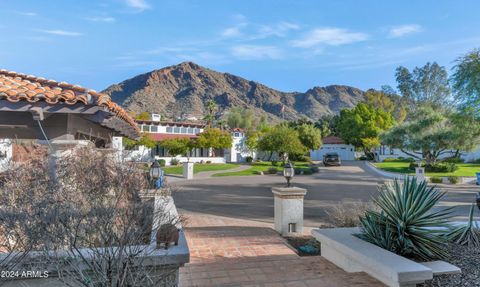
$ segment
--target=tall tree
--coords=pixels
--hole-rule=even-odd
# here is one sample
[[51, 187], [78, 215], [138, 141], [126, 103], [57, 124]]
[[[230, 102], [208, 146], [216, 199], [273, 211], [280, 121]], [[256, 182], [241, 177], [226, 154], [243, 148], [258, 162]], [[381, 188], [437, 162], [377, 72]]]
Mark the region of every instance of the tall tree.
[[325, 137], [331, 135], [336, 135], [336, 131], [335, 124], [337, 121], [338, 115], [326, 114], [321, 117], [314, 123], [315, 127], [319, 129], [322, 137]]
[[205, 115], [204, 120], [206, 120], [209, 127], [212, 127], [215, 119], [215, 114], [218, 107], [217, 106], [216, 102], [213, 100], [208, 100], [206, 104], [207, 115]]
[[248, 109], [245, 109], [238, 107], [231, 109], [227, 116], [226, 121], [229, 127], [232, 128], [253, 129], [254, 127], [255, 129], [258, 124], [253, 111]]
[[165, 148], [170, 156], [174, 157], [178, 155], [184, 156], [184, 154], [187, 158], [187, 161], [189, 161], [190, 155], [190, 151], [194, 149], [196, 147], [196, 143], [194, 140], [187, 138], [173, 138], [171, 139], [167, 139], [163, 140], [160, 144], [163, 148]]
[[259, 138], [258, 143], [258, 149], [264, 151], [268, 151], [272, 155], [275, 151], [282, 157], [283, 157], [289, 154], [295, 154], [299, 155], [304, 154], [309, 150], [302, 143], [299, 138], [298, 132], [294, 129], [285, 125], [280, 124], [274, 127], [265, 133]]
[[365, 102], [369, 105], [377, 109], [380, 109], [387, 113], [391, 113], [395, 119], [397, 123], [403, 122], [407, 115], [406, 104], [402, 101], [401, 97], [395, 94], [393, 90], [378, 91], [373, 89], [369, 89], [365, 94]]
[[396, 79], [398, 84], [398, 88], [401, 94], [409, 103], [412, 109], [420, 105], [430, 105], [436, 108], [448, 106], [451, 101], [450, 87], [449, 86], [448, 77], [446, 69], [435, 62], [426, 64], [422, 67], [415, 67], [412, 73], [405, 67], [401, 66], [396, 69]]
[[200, 134], [197, 140], [197, 146], [204, 148], [213, 148], [213, 153], [215, 156], [215, 149], [221, 149], [230, 148], [232, 145], [232, 138], [229, 132], [221, 130], [217, 128], [208, 128]]
[[365, 154], [371, 154], [373, 148], [379, 145], [380, 143], [379, 137], [380, 133], [392, 127], [395, 122], [391, 114], [382, 110], [371, 107], [364, 103], [360, 103], [355, 108], [342, 110], [336, 123], [337, 134], [346, 142], [364, 150]]
[[317, 128], [312, 124], [301, 124], [295, 128], [299, 134], [299, 138], [302, 144], [310, 150], [314, 150], [319, 149], [322, 143], [320, 130]]
[[471, 113], [463, 111], [459, 112], [454, 112], [443, 109], [444, 110], [435, 109], [428, 106], [424, 106], [415, 110], [410, 119], [401, 125], [395, 127], [382, 135], [382, 141], [389, 146], [400, 149], [405, 153], [415, 158], [424, 160], [429, 164], [435, 164], [440, 156], [446, 154], [451, 153], [451, 150], [470, 150], [478, 144], [480, 136], [480, 120]]
[[480, 105], [480, 49], [474, 49], [473, 51], [457, 59], [454, 68], [454, 73], [452, 76], [452, 81], [455, 97], [464, 108], [469, 106], [478, 108]]

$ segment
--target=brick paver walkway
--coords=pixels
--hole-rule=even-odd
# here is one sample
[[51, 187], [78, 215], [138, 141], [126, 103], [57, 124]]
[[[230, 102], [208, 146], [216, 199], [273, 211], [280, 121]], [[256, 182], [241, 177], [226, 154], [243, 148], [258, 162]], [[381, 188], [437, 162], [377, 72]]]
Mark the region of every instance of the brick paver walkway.
[[332, 286], [365, 286], [374, 287], [383, 285], [364, 273], [347, 273], [326, 260], [320, 256], [300, 257], [286, 245], [284, 239], [275, 232], [270, 224], [221, 217], [196, 214], [188, 214], [188, 224], [186, 230], [186, 234], [191, 254], [191, 262], [180, 270], [180, 287], [205, 286], [261, 286], [265, 287], [284, 286], [323, 287]]

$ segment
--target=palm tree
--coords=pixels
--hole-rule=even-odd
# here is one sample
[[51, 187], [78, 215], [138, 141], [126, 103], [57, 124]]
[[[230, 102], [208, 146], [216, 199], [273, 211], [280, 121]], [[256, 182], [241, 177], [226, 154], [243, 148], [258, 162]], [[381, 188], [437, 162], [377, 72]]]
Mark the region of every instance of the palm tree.
[[207, 112], [208, 113], [204, 118], [207, 122], [208, 125], [211, 129], [214, 119], [215, 112], [217, 108], [217, 105], [215, 101], [213, 100], [208, 100], [206, 104]]

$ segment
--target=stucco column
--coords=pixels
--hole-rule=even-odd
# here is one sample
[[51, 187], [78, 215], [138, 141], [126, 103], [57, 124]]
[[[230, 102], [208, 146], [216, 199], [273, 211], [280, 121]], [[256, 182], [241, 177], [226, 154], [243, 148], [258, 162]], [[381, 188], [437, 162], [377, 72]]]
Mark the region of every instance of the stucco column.
[[194, 163], [192, 162], [184, 162], [183, 165], [183, 177], [186, 179], [193, 179], [194, 169]]
[[416, 178], [418, 183], [422, 182], [426, 180], [425, 173], [425, 168], [423, 167], [416, 167], [415, 170]]
[[48, 151], [48, 164], [49, 174], [52, 179], [56, 179], [57, 167], [57, 163], [61, 158], [61, 157], [66, 155], [74, 149], [81, 146], [85, 146], [92, 145], [91, 141], [83, 140], [53, 140], [49, 141], [37, 141], [41, 144], [47, 145]]
[[305, 194], [308, 193], [306, 189], [295, 187], [275, 187], [271, 189], [274, 196], [274, 229], [282, 235], [282, 236], [296, 234], [303, 235], [303, 217], [304, 205], [303, 203]]

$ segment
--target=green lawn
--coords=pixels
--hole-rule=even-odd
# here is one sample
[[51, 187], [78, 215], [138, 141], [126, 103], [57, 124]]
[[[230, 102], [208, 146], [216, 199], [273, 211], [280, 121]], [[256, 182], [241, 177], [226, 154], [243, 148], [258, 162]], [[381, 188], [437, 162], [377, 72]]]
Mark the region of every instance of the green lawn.
[[[233, 169], [238, 167], [241, 165], [235, 164], [203, 164], [195, 163], [194, 166], [194, 173], [202, 172], [207, 171], [217, 171]], [[182, 174], [183, 170], [183, 166], [171, 166], [167, 167], [164, 167], [163, 170], [164, 170], [166, 174]]]
[[[219, 173], [212, 175], [216, 177], [233, 176], [244, 176], [259, 175], [260, 172], [265, 172], [263, 173], [267, 174], [267, 171], [271, 168], [276, 168], [278, 172], [283, 171], [283, 165], [279, 162], [278, 166], [274, 166], [269, 162], [262, 162], [258, 163], [253, 163], [250, 168], [245, 170], [236, 172], [231, 172]], [[309, 167], [309, 163], [305, 162], [295, 162], [293, 163], [295, 167], [300, 168], [305, 167], [305, 168]]]
[[[470, 163], [461, 163], [456, 165], [460, 168], [454, 172], [450, 173], [435, 173], [427, 172], [426, 175], [429, 176], [467, 176], [471, 177], [475, 176], [475, 172], [480, 172], [480, 164]], [[414, 172], [408, 169], [409, 163], [403, 162], [381, 162], [379, 163], [374, 163], [375, 166], [383, 170], [391, 172], [402, 173], [414, 174]]]

